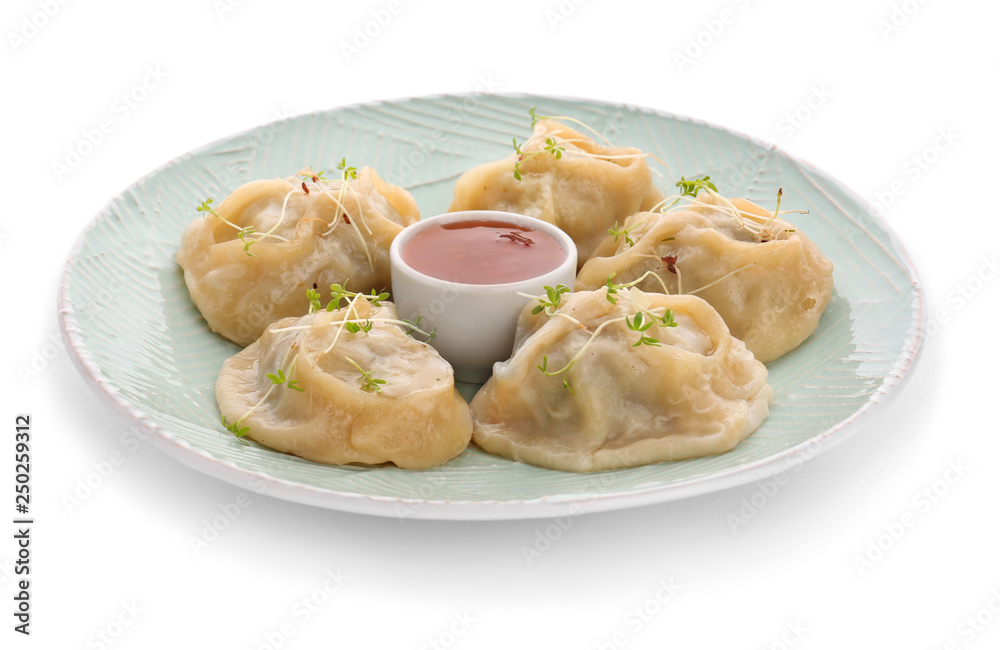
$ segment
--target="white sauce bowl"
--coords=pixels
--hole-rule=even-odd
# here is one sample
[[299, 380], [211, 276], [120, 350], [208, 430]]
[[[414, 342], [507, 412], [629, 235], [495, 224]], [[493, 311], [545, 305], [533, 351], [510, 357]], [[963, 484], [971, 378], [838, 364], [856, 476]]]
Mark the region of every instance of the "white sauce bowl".
[[[512, 353], [517, 317], [530, 300], [517, 294], [543, 295], [545, 286], [566, 285], [572, 289], [575, 283], [577, 256], [575, 244], [569, 236], [556, 226], [532, 217], [508, 212], [487, 210], [470, 210], [450, 213], [424, 219], [404, 229], [394, 240], [390, 249], [390, 264], [392, 279], [392, 299], [401, 318], [413, 321], [421, 317], [421, 329], [428, 331], [436, 327], [436, 337], [430, 343], [454, 367], [456, 380], [477, 383], [486, 381], [492, 373], [493, 363], [508, 359]], [[429, 226], [450, 224], [464, 221], [498, 221], [534, 229], [550, 235], [559, 243], [566, 255], [564, 260], [554, 269], [534, 278], [501, 284], [468, 284], [442, 280], [417, 271], [403, 261], [401, 251], [414, 236]]]

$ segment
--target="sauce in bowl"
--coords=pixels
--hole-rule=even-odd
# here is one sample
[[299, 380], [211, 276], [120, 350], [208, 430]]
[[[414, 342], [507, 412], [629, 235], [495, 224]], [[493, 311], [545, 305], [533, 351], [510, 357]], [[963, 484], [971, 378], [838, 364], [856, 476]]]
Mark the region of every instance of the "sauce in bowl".
[[507, 222], [486, 220], [468, 220], [454, 223], [436, 224], [423, 229], [411, 238], [401, 250], [402, 260], [416, 271], [438, 279], [466, 284], [485, 285], [502, 284], [535, 278], [559, 267], [567, 259], [567, 253], [555, 238], [540, 230]]
[[533, 217], [500, 211], [474, 210], [452, 212], [423, 219], [407, 227], [395, 237], [389, 249], [392, 299], [401, 318], [417, 323], [426, 332], [434, 331], [436, 336], [429, 342], [452, 367], [456, 381], [482, 383], [490, 377], [495, 363], [511, 357], [518, 317], [533, 300], [527, 296], [545, 295], [545, 286], [574, 285], [577, 265], [577, 251], [573, 240], [555, 225]]

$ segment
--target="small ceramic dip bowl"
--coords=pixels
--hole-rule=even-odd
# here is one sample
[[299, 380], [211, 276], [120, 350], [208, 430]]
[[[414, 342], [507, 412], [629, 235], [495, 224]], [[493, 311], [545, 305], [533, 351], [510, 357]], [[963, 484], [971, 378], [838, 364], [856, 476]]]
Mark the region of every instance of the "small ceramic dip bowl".
[[545, 286], [574, 286], [577, 261], [576, 248], [571, 238], [556, 226], [532, 217], [500, 211], [472, 210], [445, 214], [425, 219], [404, 229], [394, 240], [390, 249], [392, 296], [400, 317], [415, 322], [420, 317], [420, 329], [427, 331], [436, 328], [436, 337], [430, 342], [453, 367], [457, 381], [482, 383], [491, 376], [493, 363], [509, 358], [512, 353], [517, 317], [530, 299], [518, 294], [543, 295]]

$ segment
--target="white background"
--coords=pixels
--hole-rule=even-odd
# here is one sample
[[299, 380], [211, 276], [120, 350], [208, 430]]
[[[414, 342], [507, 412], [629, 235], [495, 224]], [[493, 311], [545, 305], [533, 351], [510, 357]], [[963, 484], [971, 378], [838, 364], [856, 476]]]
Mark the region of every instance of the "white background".
[[[998, 5], [990, 2], [912, 0], [640, 2], [616, 0], [481, 3], [403, 0], [387, 26], [349, 61], [342, 49], [388, 0], [343, 3], [187, 0], [157, 3], [116, 1], [68, 2], [46, 20], [37, 0], [7, 0], [0, 16], [3, 205], [0, 226], [4, 352], [0, 512], [13, 512], [13, 423], [16, 413], [31, 412], [34, 432], [33, 635], [13, 634], [13, 531], [0, 524], [0, 585], [3, 647], [102, 647], [97, 632], [117, 634], [109, 648], [217, 647], [356, 648], [599, 648], [652, 648], [996, 648], [1000, 643], [1000, 437], [996, 416], [998, 284], [987, 262], [999, 252], [996, 200]], [[196, 554], [189, 540], [242, 491], [205, 476], [126, 436], [129, 424], [91, 393], [57, 344], [56, 287], [67, 255], [79, 231], [110, 197], [165, 161], [214, 139], [290, 114], [383, 98], [476, 90], [485, 79], [502, 91], [549, 93], [632, 103], [697, 117], [768, 139], [842, 180], [869, 201], [901, 189], [884, 215], [910, 251], [924, 282], [933, 329], [919, 366], [897, 400], [857, 435], [797, 471], [742, 527], [731, 524], [746, 500], [760, 502], [768, 486], [755, 484], [681, 502], [578, 518], [530, 565], [521, 554], [552, 522], [447, 523], [373, 518], [311, 508], [256, 495], [218, 539]], [[112, 119], [113, 130], [68, 174], [52, 168], [102, 119]], [[116, 452], [125, 460], [77, 507], [64, 500]], [[126, 116], [115, 100], [142, 82], [148, 66], [165, 78]], [[857, 563], [908, 512], [916, 518], [871, 567]], [[347, 578], [331, 595], [322, 590], [329, 570]], [[807, 117], [790, 131], [785, 114]], [[310, 613], [301, 599], [326, 601]], [[938, 489], [929, 508], [920, 493]], [[662, 587], [678, 586], [668, 603]], [[657, 611], [642, 621], [633, 610]]]

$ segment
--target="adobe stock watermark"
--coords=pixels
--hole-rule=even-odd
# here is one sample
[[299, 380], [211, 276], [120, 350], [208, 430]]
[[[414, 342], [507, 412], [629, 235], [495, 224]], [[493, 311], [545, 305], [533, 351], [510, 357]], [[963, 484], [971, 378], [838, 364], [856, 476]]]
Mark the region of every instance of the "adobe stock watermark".
[[340, 569], [328, 569], [323, 575], [323, 581], [318, 587], [300, 598], [293, 604], [288, 618], [273, 628], [260, 635], [262, 642], [256, 646], [254, 650], [277, 650], [285, 646], [289, 641], [300, 630], [301, 626], [307, 623], [342, 589], [349, 579]]
[[935, 508], [969, 473], [970, 469], [962, 459], [954, 459], [949, 461], [942, 475], [921, 488], [910, 498], [910, 507], [883, 525], [881, 530], [869, 539], [864, 550], [853, 555], [852, 561], [859, 575], [863, 577], [879, 562], [884, 559], [919, 521]]
[[159, 64], [146, 66], [139, 81], [123, 91], [111, 102], [108, 113], [94, 124], [83, 129], [79, 138], [66, 147], [66, 151], [62, 158], [52, 162], [51, 167], [57, 181], [62, 181], [82, 165], [85, 160], [95, 153], [101, 144], [148, 99], [153, 92], [160, 87], [168, 75]]
[[805, 447], [794, 455], [791, 460], [792, 468], [756, 483], [757, 488], [750, 496], [741, 497], [739, 507], [734, 511], [727, 512], [726, 521], [734, 535], [747, 524], [759, 514], [805, 465], [807, 461], [815, 457], [823, 449], [820, 441], [813, 439], [807, 443]]
[[228, 16], [228, 15], [233, 13], [240, 7], [245, 4], [246, 0], [213, 0], [212, 7], [219, 21], [224, 21]]
[[[578, 517], [586, 513], [586, 506], [596, 501], [599, 497], [593, 496], [585, 501], [568, 504], [565, 514], [551, 518], [548, 523], [535, 529], [530, 543], [521, 545], [519, 549], [522, 558], [527, 565], [531, 566], [554, 546], [573, 526]], [[588, 478], [583, 490], [597, 495], [614, 483], [614, 477], [606, 473], [595, 473]]]
[[678, 71], [682, 73], [716, 43], [729, 26], [735, 23], [741, 12], [747, 10], [750, 5], [750, 0], [731, 0], [730, 5], [735, 6], [735, 10], [729, 6], [725, 7], [716, 15], [702, 21], [701, 28], [696, 32], [688, 37], [684, 46], [672, 52], [672, 59]]
[[0, 564], [0, 587], [10, 578], [15, 575], [15, 562], [10, 557], [6, 557]]
[[[203, 551], [220, 538], [225, 531], [229, 529], [254, 502], [249, 493], [240, 491], [233, 499], [220, 503], [217, 507], [217, 511], [208, 518], [201, 521], [201, 529], [197, 535], [190, 535], [188, 541], [190, 547], [195, 556], [200, 556]], [[265, 493], [266, 485], [262, 479], [253, 476], [248, 479], [248, 484], [252, 492], [259, 495]]]
[[672, 579], [665, 578], [659, 580], [655, 591], [640, 603], [632, 607], [624, 616], [618, 629], [612, 633], [610, 639], [598, 642], [596, 646], [597, 650], [616, 650], [626, 646], [633, 637], [641, 632], [650, 622], [663, 613], [666, 607], [676, 596], [680, 591], [680, 586], [675, 584]]
[[37, 37], [60, 13], [63, 7], [69, 4], [70, 0], [37, 0], [36, 4], [37, 8], [22, 16], [17, 26], [8, 32], [8, 41], [14, 53], [18, 54], [29, 42]]
[[[23, 361], [17, 365], [16, 369], [23, 384], [27, 386], [43, 372], [47, 369], [50, 363], [65, 351], [65, 343], [59, 331], [55, 330], [50, 332], [47, 337], [48, 341], [40, 347], [32, 350], [27, 361]], [[88, 297], [87, 301], [73, 307], [78, 323], [82, 324], [89, 323], [99, 317], [100, 313], [114, 302], [124, 289], [123, 283], [117, 278], [113, 277], [102, 285], [101, 289], [96, 296]]]
[[340, 42], [340, 50], [346, 63], [350, 63], [355, 59], [380, 36], [403, 10], [406, 4], [411, 4], [413, 0], [389, 0], [384, 7], [370, 11], [370, 17], [360, 24], [355, 26], [352, 35]]
[[775, 124], [775, 129], [779, 135], [787, 141], [792, 139], [797, 131], [833, 98], [833, 93], [827, 89], [825, 83], [810, 85], [809, 94], [805, 100], [784, 114]]
[[133, 599], [129, 601], [121, 601], [118, 613], [108, 622], [100, 627], [86, 638], [86, 648], [104, 649], [113, 647], [123, 636], [139, 619], [146, 610]]
[[520, 550], [523, 560], [530, 566], [538, 559], [542, 557], [573, 525], [577, 517], [585, 512], [582, 504], [574, 503], [569, 506], [565, 515], [552, 518], [546, 526], [535, 529], [532, 540], [530, 544], [522, 544]]
[[765, 647], [766, 650], [787, 650], [799, 644], [809, 629], [797, 619], [793, 621], [787, 621], [783, 629], [774, 641]]
[[479, 114], [481, 107], [480, 97], [493, 95], [502, 86], [502, 82], [494, 78], [492, 73], [478, 74], [473, 92], [468, 97], [462, 98], [461, 103], [446, 110], [443, 115], [444, 119], [448, 121], [453, 128], [465, 124], [473, 117]]
[[440, 470], [432, 470], [416, 474], [419, 480], [413, 502], [397, 502], [394, 508], [395, 515], [401, 524], [418, 513], [425, 506], [427, 502], [433, 500], [441, 487], [446, 484], [446, 474]]
[[[1000, 589], [993, 588], [981, 607], [965, 617], [956, 627], [956, 634], [964, 641], [966, 645], [971, 644], [1000, 616]], [[947, 645], [945, 650], [953, 650], [957, 647], [957, 643]]]
[[994, 587], [988, 593], [981, 606], [964, 617], [955, 625], [952, 635], [943, 645], [935, 646], [943, 650], [959, 650], [959, 648], [969, 647], [1000, 618], [1000, 588]]
[[561, 0], [544, 11], [544, 16], [551, 31], [555, 31], [575, 14], [578, 8], [588, 2], [588, 0]]
[[888, 16], [877, 19], [876, 25], [884, 42], [888, 42], [890, 38], [901, 30], [919, 11], [926, 4], [927, 0], [904, 0], [900, 2], [893, 3]]
[[77, 479], [74, 485], [63, 492], [60, 497], [67, 514], [72, 515], [100, 490], [112, 476], [118, 468], [125, 464], [126, 460], [141, 447], [141, 443], [147, 439], [147, 435], [140, 426], [134, 425], [119, 436], [119, 446], [112, 450], [102, 459], [91, 464], [91, 470]]
[[617, 110], [613, 112], [606, 114], [600, 125], [599, 131], [607, 140], [612, 141], [619, 136], [624, 133], [626, 127], [624, 117], [624, 112]]
[[420, 646], [420, 650], [447, 650], [455, 646], [458, 640], [470, 630], [477, 619], [465, 611], [454, 613], [451, 620], [438, 634], [433, 637], [429, 638]]
[[968, 304], [975, 300], [988, 284], [994, 280], [1000, 272], [1000, 253], [993, 252], [981, 256], [977, 267], [965, 278], [948, 291], [945, 297], [948, 306], [936, 309], [928, 319], [927, 336], [929, 340], [939, 332], [943, 326], [949, 324], [953, 316], [964, 309]]
[[812, 121], [835, 96], [833, 91], [828, 88], [826, 82], [810, 83], [805, 99], [783, 112], [773, 125], [774, 137], [765, 139], [766, 148], [758, 151], [751, 157], [711, 174], [714, 181], [725, 192], [727, 188], [738, 188], [751, 177], [760, 173], [774, 154], [774, 147], [787, 144], [808, 122]]
[[[416, 141], [416, 147], [410, 149], [403, 155], [397, 157], [394, 168], [389, 169], [384, 176], [385, 180], [392, 184], [401, 186], [429, 161], [433, 153], [449, 140], [449, 131], [435, 128], [425, 136]], [[501, 82], [495, 79], [492, 74], [480, 74], [477, 78], [475, 88], [471, 94], [460, 99], [459, 103], [449, 107], [441, 115], [449, 124], [449, 129], [457, 129], [478, 115], [482, 106], [481, 98], [495, 93], [501, 86]]]
[[938, 129], [932, 141], [920, 150], [909, 157], [901, 168], [901, 174], [891, 181], [885, 189], [875, 191], [874, 200], [870, 204], [871, 209], [881, 216], [901, 197], [905, 194], [911, 186], [919, 181], [940, 160], [941, 156], [947, 152], [961, 139], [961, 135], [955, 132], [953, 127], [947, 126]]

